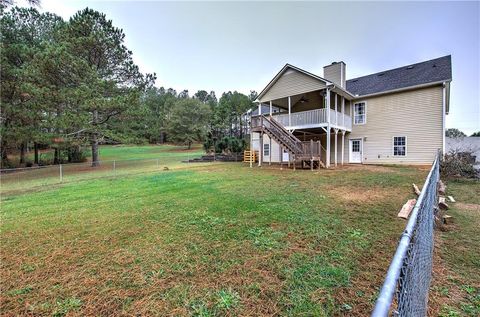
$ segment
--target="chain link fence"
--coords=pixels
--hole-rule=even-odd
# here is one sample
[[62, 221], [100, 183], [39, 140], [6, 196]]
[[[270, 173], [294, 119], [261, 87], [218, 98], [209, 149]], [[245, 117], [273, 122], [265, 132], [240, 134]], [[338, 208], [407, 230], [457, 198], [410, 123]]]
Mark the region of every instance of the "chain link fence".
[[432, 267], [434, 243], [434, 220], [437, 209], [438, 200], [437, 185], [440, 177], [439, 172], [440, 159], [437, 155], [410, 217], [405, 230], [401, 237], [395, 254], [388, 270], [386, 278], [376, 303], [372, 316], [377, 317], [390, 315], [395, 316], [427, 316], [428, 294], [432, 272]]
[[37, 187], [97, 178], [106, 177], [111, 177], [123, 175], [182, 168], [199, 166], [203, 166], [209, 162], [192, 162], [192, 159], [196, 157], [192, 154], [186, 154], [180, 153], [175, 155], [162, 156], [155, 158], [99, 161], [97, 166], [92, 166], [92, 162], [53, 165], [0, 170], [0, 193], [5, 194], [12, 192], [30, 190]]

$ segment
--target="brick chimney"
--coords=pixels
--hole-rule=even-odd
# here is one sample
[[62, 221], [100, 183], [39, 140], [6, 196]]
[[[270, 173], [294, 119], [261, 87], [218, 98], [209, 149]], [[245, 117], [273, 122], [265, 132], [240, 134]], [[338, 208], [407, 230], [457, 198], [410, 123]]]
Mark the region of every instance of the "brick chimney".
[[346, 87], [346, 64], [342, 61], [338, 62], [334, 62], [330, 65], [324, 66], [324, 75], [323, 77], [328, 80], [345, 89]]

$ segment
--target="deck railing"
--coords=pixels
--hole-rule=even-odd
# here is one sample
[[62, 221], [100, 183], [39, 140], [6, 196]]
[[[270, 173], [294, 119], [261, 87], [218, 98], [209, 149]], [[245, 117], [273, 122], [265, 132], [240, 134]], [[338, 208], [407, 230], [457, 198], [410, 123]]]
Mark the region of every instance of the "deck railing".
[[312, 127], [316, 125], [319, 125], [328, 123], [328, 116], [330, 116], [330, 123], [333, 125], [351, 130], [351, 118], [349, 115], [330, 109], [323, 108], [313, 110], [298, 112], [291, 113], [290, 120], [288, 113], [276, 114], [274, 115], [274, 119], [281, 124], [286, 127]]
[[320, 141], [316, 141], [310, 140], [312, 141], [304, 141], [302, 142], [303, 156], [317, 157], [321, 157], [321, 149], [322, 149]]

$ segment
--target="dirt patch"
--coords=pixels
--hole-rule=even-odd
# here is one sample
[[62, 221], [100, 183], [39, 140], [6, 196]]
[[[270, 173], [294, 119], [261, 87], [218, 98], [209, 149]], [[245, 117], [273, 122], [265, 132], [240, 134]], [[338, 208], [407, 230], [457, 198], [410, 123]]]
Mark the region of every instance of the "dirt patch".
[[462, 210], [477, 213], [475, 214], [480, 214], [480, 204], [466, 203], [462, 203], [458, 202], [454, 204], [456, 208]]
[[355, 188], [350, 186], [327, 186], [328, 193], [335, 197], [337, 199], [342, 200], [346, 202], [350, 202], [364, 203], [370, 201], [380, 201], [391, 195], [391, 190], [388, 190], [382, 187], [359, 188]]

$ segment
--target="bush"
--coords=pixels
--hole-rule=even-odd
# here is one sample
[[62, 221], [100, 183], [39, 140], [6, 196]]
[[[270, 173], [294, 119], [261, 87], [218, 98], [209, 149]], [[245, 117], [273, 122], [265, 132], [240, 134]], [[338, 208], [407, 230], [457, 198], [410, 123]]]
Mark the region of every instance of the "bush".
[[443, 177], [448, 178], [457, 177], [472, 178], [479, 177], [478, 172], [473, 165], [475, 161], [475, 157], [472, 152], [462, 152], [452, 151], [446, 154], [445, 154], [441, 161], [440, 170]]
[[[246, 147], [246, 143], [245, 139], [226, 136], [216, 141], [215, 146], [215, 153], [238, 153], [243, 152]], [[214, 143], [212, 138], [207, 138], [203, 145], [206, 152], [210, 151], [214, 147]]]
[[[68, 163], [76, 163], [85, 162], [87, 161], [86, 152], [86, 151], [79, 146], [75, 145], [70, 147], [66, 149], [67, 159]], [[61, 157], [61, 160], [64, 161], [63, 157]]]
[[237, 138], [233, 137], [227, 137], [227, 136], [223, 138], [218, 142], [217, 143], [215, 149], [217, 153], [237, 153], [241, 152], [245, 149], [246, 143], [244, 139]]

